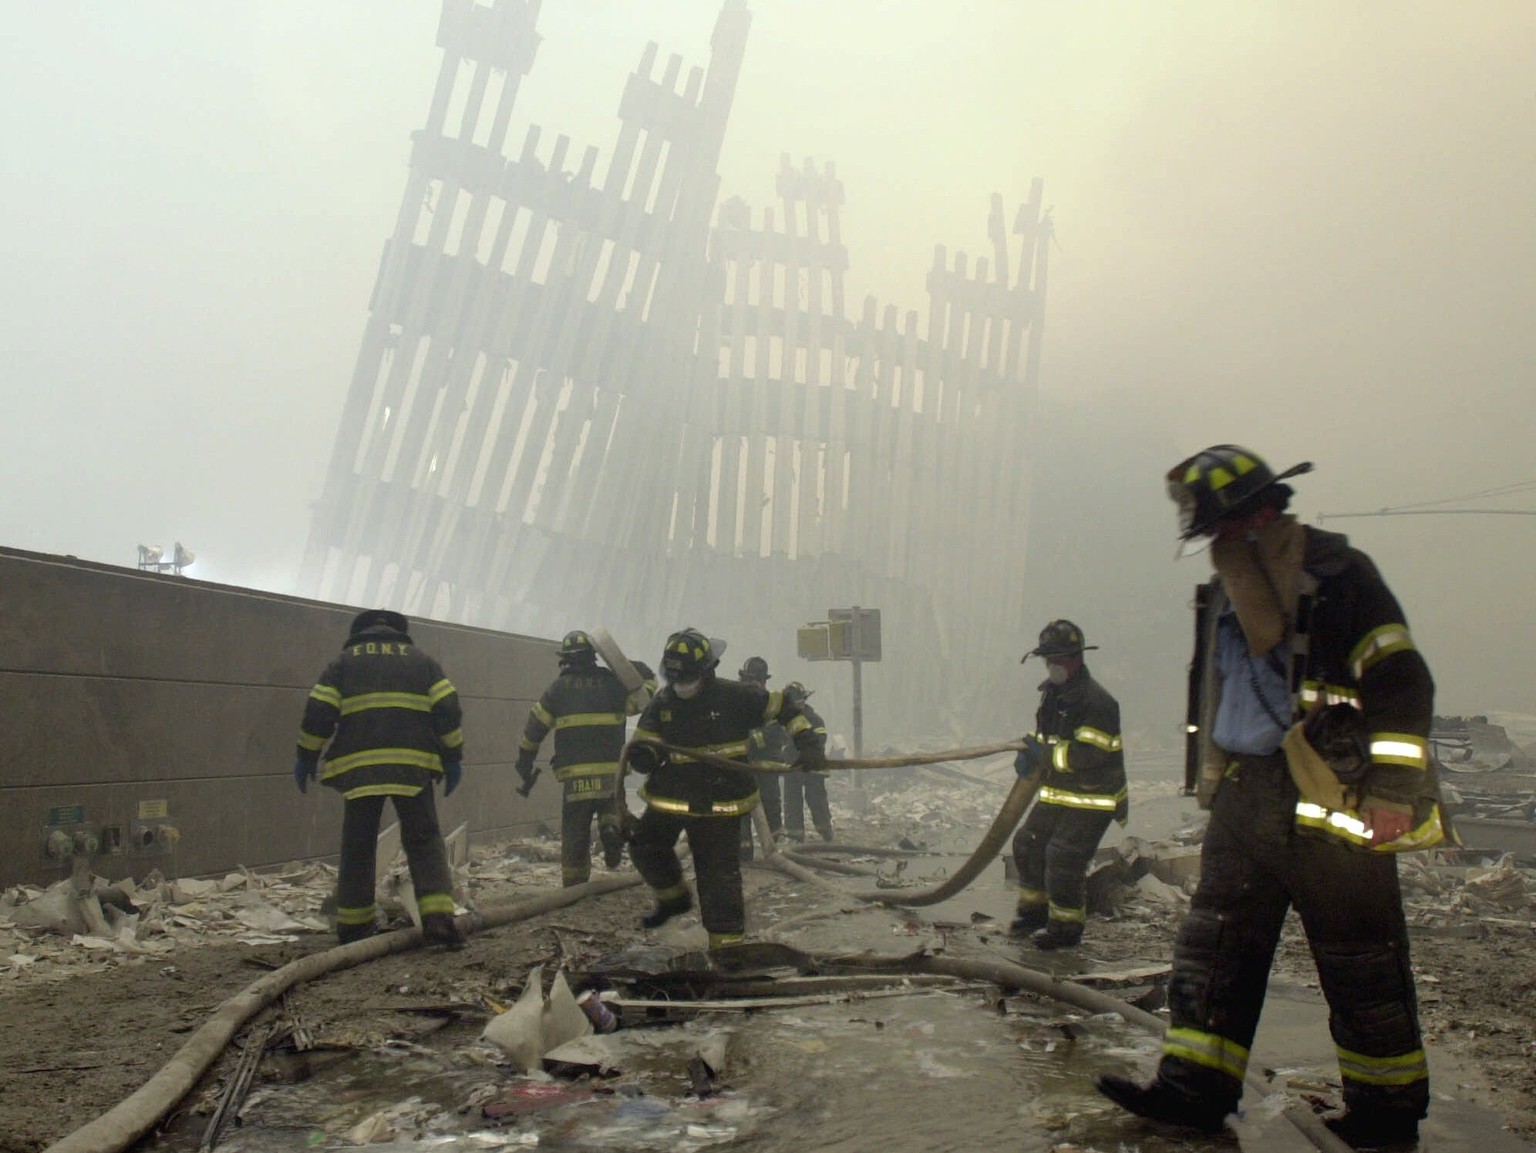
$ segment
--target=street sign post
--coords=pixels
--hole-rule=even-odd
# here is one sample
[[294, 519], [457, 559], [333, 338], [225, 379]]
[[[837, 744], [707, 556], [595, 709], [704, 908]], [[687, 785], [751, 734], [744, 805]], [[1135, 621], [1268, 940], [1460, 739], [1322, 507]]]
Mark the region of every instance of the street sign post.
[[[808, 623], [797, 630], [797, 652], [801, 658], [811, 661], [826, 660], [846, 660], [852, 664], [853, 688], [852, 720], [853, 730], [853, 752], [856, 759], [863, 758], [862, 664], [881, 661], [881, 633], [880, 610], [854, 606], [846, 609], [828, 609], [826, 621]], [[864, 793], [860, 770], [854, 770], [855, 807], [861, 809]]]

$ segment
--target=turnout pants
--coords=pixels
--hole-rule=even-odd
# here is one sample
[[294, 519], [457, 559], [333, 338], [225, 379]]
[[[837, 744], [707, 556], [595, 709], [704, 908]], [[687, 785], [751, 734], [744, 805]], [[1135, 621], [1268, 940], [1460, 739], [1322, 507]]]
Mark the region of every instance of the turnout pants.
[[710, 948], [741, 941], [746, 924], [739, 854], [738, 826], [741, 818], [730, 816], [696, 816], [663, 812], [648, 806], [638, 821], [630, 847], [631, 860], [646, 883], [654, 890], [659, 903], [687, 894], [681, 863], [675, 848], [679, 835], [686, 833], [692, 853], [702, 923], [709, 935]]
[[784, 827], [793, 839], [803, 840], [805, 833], [805, 808], [809, 807], [813, 824], [819, 835], [825, 840], [832, 841], [832, 827], [826, 777], [822, 773], [802, 772], [784, 773], [783, 787], [784, 799]]
[[[345, 800], [337, 890], [338, 935], [343, 942], [369, 935], [375, 927], [376, 849], [385, 796], [373, 795]], [[427, 786], [413, 796], [392, 795], [401, 830], [401, 843], [406, 856], [420, 914], [453, 914], [452, 878], [436, 814], [433, 788]]]
[[1158, 1076], [1203, 1101], [1236, 1109], [1274, 955], [1288, 909], [1294, 905], [1305, 931], [1329, 1008], [1329, 1026], [1339, 1060], [1345, 1106], [1369, 1114], [1423, 1116], [1428, 1109], [1429, 1089], [1395, 857], [1354, 848], [1325, 836], [1296, 832], [1293, 822], [1297, 793], [1282, 754], [1241, 758], [1218, 789], [1203, 845], [1199, 885], [1177, 935], [1169, 991], [1171, 1018]]
[[1037, 802], [1013, 839], [1013, 853], [1019, 879], [1018, 914], [1044, 927], [1050, 920], [1080, 930], [1086, 920], [1086, 879], [1088, 867], [1103, 835], [1113, 819], [1113, 813]]
[[562, 884], [567, 887], [588, 882], [591, 875], [592, 827], [594, 819], [600, 819], [607, 810], [612, 793], [613, 779], [611, 775], [576, 776], [564, 782], [561, 842]]

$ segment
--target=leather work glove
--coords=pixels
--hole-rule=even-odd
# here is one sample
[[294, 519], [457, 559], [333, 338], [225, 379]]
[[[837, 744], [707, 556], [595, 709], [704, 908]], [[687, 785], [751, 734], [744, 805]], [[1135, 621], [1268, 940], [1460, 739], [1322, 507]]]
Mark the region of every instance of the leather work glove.
[[804, 771], [811, 772], [821, 771], [827, 769], [827, 760], [824, 748], [819, 741], [808, 741], [804, 746], [797, 746], [799, 752], [798, 763], [798, 768]]
[[650, 744], [636, 743], [629, 747], [627, 763], [629, 769], [643, 775], [653, 772], [665, 763], [665, 754]]
[[1033, 734], [1026, 734], [1022, 739], [1025, 747], [1016, 754], [1014, 765], [1016, 774], [1021, 778], [1035, 775], [1043, 769], [1046, 759], [1046, 749]]
[[449, 761], [444, 763], [444, 780], [445, 784], [444, 797], [450, 796], [459, 785], [462, 775], [462, 761]]
[[306, 793], [308, 780], [316, 778], [317, 772], [317, 763], [304, 761], [301, 757], [294, 762], [293, 773], [296, 785], [301, 793]]

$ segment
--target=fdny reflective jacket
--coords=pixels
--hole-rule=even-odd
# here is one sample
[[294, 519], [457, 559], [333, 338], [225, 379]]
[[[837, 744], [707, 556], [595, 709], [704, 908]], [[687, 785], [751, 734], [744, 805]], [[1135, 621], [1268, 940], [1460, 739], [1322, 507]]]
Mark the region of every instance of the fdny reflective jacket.
[[584, 784], [577, 792], [607, 793], [626, 739], [626, 718], [639, 712], [638, 693], [628, 693], [612, 670], [593, 664], [564, 669], [531, 709], [519, 744], [520, 760], [530, 763], [549, 731], [554, 730], [554, 749], [551, 762], [556, 779], [563, 782], [582, 778]]
[[[783, 693], [709, 675], [695, 697], [686, 701], [676, 696], [670, 685], [663, 687], [642, 713], [633, 738], [659, 740], [672, 746], [703, 751], [733, 760], [746, 762], [752, 731], [769, 723], [780, 724], [798, 749], [824, 748], [825, 730], [817, 732], [801, 706], [785, 700]], [[705, 763], [674, 751], [649, 777], [639, 793], [649, 806], [660, 811], [692, 816], [739, 817], [751, 812], [759, 800], [755, 779], [750, 774]]]
[[1036, 737], [1047, 749], [1050, 765], [1037, 797], [1039, 803], [1109, 813], [1123, 825], [1128, 818], [1128, 791], [1125, 773], [1119, 707], [1115, 698], [1091, 676], [1085, 664], [1071, 680], [1059, 687], [1047, 681], [1040, 686], [1042, 694], [1036, 717]]
[[408, 634], [377, 625], [350, 636], [341, 654], [327, 666], [308, 697], [298, 740], [298, 759], [313, 766], [330, 740], [318, 778], [350, 799], [376, 795], [414, 796], [442, 775], [444, 762], [459, 762], [464, 754], [459, 696], [436, 660], [418, 649]]
[[[1429, 757], [1428, 738], [1433, 709], [1433, 679], [1410, 634], [1403, 611], [1369, 556], [1350, 546], [1346, 536], [1305, 526], [1307, 536], [1296, 613], [1291, 625], [1291, 677], [1297, 718], [1315, 707], [1344, 704], [1358, 710], [1367, 753], [1363, 776], [1354, 791], [1358, 803], [1335, 810], [1302, 800], [1295, 813], [1297, 826], [1362, 847], [1396, 850], [1426, 847], [1443, 839], [1445, 832], [1437, 777]], [[1214, 660], [1204, 659], [1214, 647], [1216, 622], [1227, 601], [1218, 577], [1198, 594], [1208, 606], [1196, 653], [1201, 674], [1192, 685], [1199, 699], [1192, 703], [1191, 716], [1197, 722], [1200, 764], [1219, 772], [1230, 758], [1209, 737], [1220, 695]], [[1365, 832], [1358, 805], [1367, 796], [1410, 807], [1414, 821], [1407, 835], [1388, 845], [1374, 846]]]
[[[781, 724], [774, 722], [752, 730], [748, 740], [748, 762], [754, 765], [773, 766], [792, 766], [799, 760], [799, 751], [789, 734]], [[810, 723], [811, 731], [825, 741], [827, 734], [825, 722], [807, 703], [801, 702], [802, 713]], [[828, 770], [819, 770], [820, 775], [828, 775]]]

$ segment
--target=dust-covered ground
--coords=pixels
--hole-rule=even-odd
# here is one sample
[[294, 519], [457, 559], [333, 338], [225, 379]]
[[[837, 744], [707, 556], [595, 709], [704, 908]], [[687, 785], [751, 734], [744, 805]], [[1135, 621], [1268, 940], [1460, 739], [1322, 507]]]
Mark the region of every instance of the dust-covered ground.
[[[331, 936], [270, 921], [260, 930], [217, 911], [222, 896], [246, 912], [280, 905], [300, 923], [314, 923], [324, 879], [295, 869], [286, 880], [232, 876], [219, 890], [160, 910], [157, 930], [140, 922], [130, 947], [91, 947], [11, 929], [0, 932], [11, 953], [0, 984], [0, 1153], [41, 1150], [109, 1109], [143, 1085], [227, 999], [276, 967], [331, 947]], [[1477, 885], [1406, 861], [1404, 867], [1423, 1025], [1432, 1057], [1442, 1051], [1475, 1078], [1456, 1093], [1496, 1113], [1511, 1132], [1536, 1141], [1536, 895], [1527, 872], [1509, 870]], [[636, 885], [474, 936], [460, 953], [414, 948], [294, 988], [286, 1003], [320, 1046], [366, 1046], [410, 1039], [438, 1027], [432, 1016], [399, 1012], [410, 1005], [508, 1003], [535, 963], [562, 964], [575, 969], [646, 938], [636, 919], [651, 904], [647, 889]], [[840, 841], [866, 845], [931, 844], [948, 820], [950, 833], [984, 826], [973, 817], [1003, 794], [923, 772], [883, 787], [864, 816], [835, 807]], [[465, 901], [483, 909], [551, 892], [559, 886], [552, 842], [478, 847], [463, 879]], [[1167, 961], [1180, 909], [1125, 889], [1112, 917], [1094, 916], [1089, 928], [1095, 957], [1135, 966]], [[751, 932], [765, 933], [772, 913], [806, 913], [803, 885], [768, 869], [747, 870]], [[985, 921], [923, 938], [1006, 951], [1029, 965], [1032, 950], [1004, 939], [1000, 922]], [[233, 1045], [171, 1116], [172, 1124], [209, 1111], [236, 1064]], [[1293, 916], [1277, 960], [1277, 973], [1315, 986], [1315, 971]], [[262, 1077], [303, 1073], [263, 1067]]]

